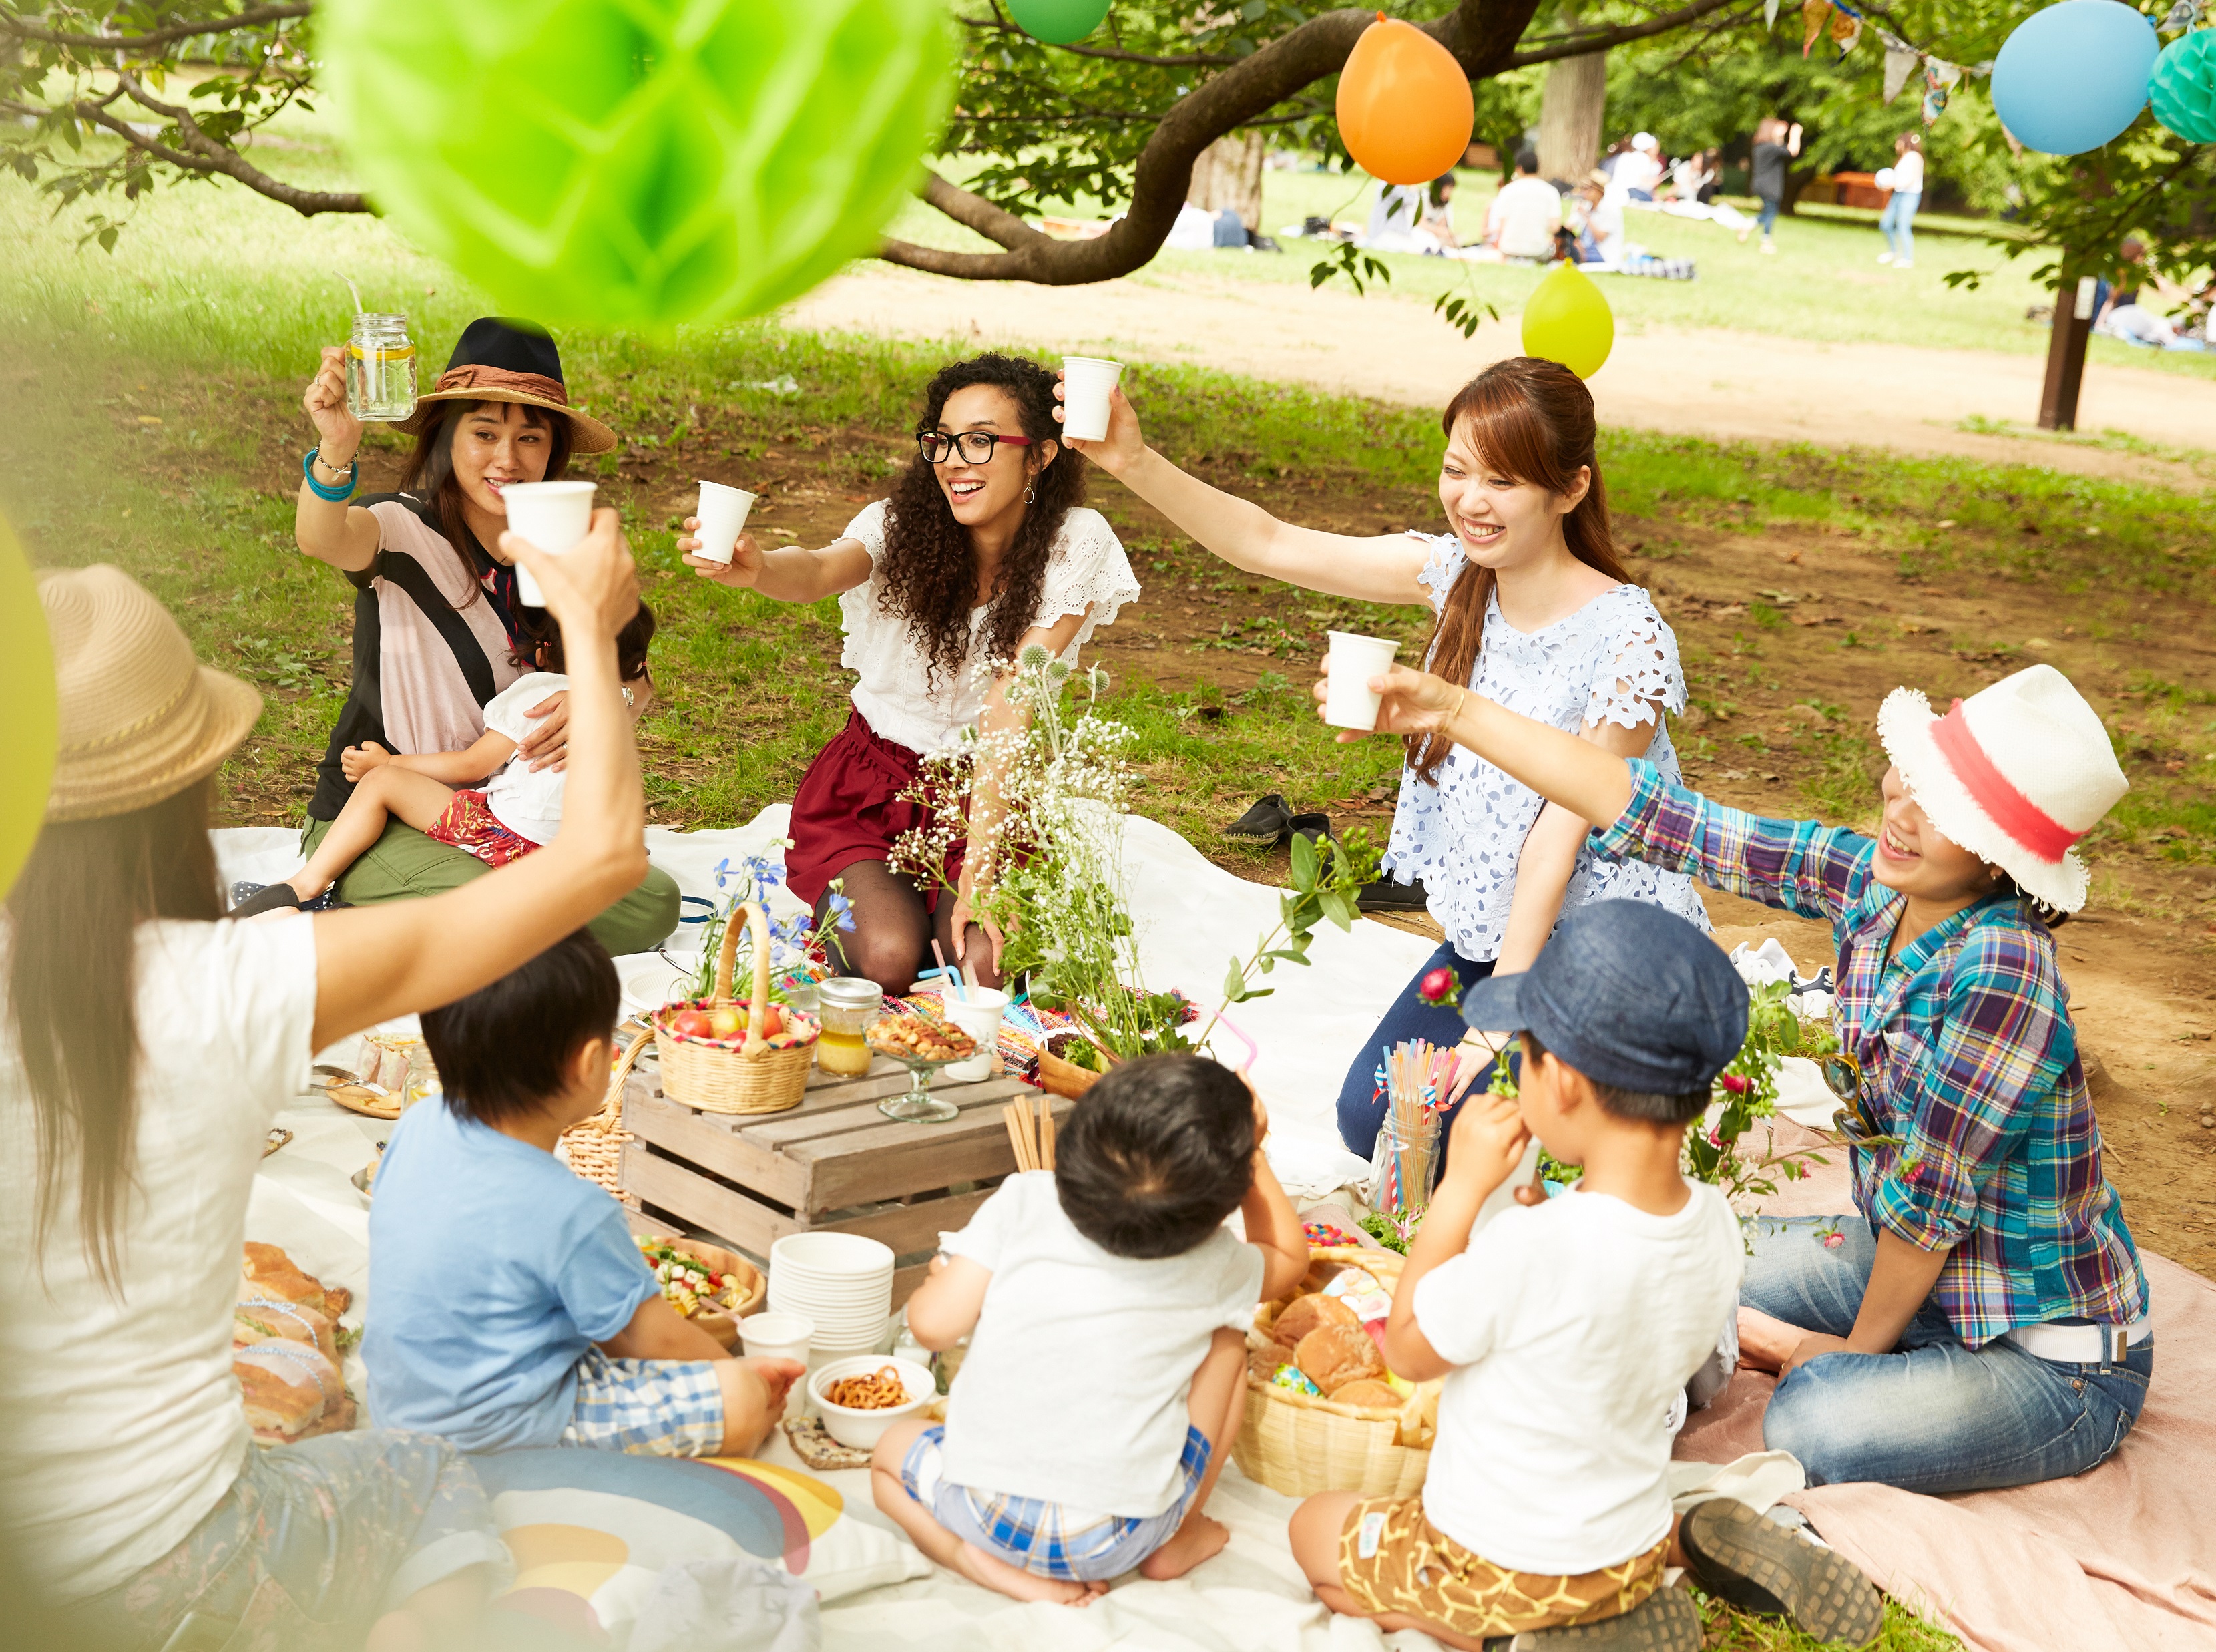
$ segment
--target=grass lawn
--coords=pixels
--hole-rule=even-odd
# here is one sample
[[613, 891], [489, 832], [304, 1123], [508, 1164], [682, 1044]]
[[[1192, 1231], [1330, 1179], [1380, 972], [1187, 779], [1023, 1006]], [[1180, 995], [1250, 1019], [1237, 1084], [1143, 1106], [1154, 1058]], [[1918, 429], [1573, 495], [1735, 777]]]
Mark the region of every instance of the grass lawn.
[[[320, 345], [343, 335], [350, 275], [372, 306], [405, 310], [434, 368], [480, 298], [370, 219], [302, 219], [230, 186], [167, 190], [145, 204], [114, 255], [72, 250], [71, 234], [12, 180], [0, 183], [0, 229], [15, 250], [15, 277], [0, 289], [0, 370], [15, 415], [0, 427], [0, 504], [41, 564], [120, 563], [177, 612], [203, 656], [256, 681], [270, 702], [263, 724], [221, 777], [224, 818], [237, 824], [296, 822], [346, 683], [349, 608], [338, 579], [292, 549], [291, 502], [309, 428], [296, 404]], [[2141, 668], [2114, 719], [2136, 785], [2103, 841], [2145, 849], [2152, 866], [2216, 860], [2212, 695], [2151, 652], [2176, 626], [2207, 630], [2205, 585], [2216, 555], [2201, 502], [2173, 493], [2053, 473], [1609, 432], [1603, 454], [1637, 574], [1669, 601], [1697, 704], [1683, 724], [1688, 765], [1726, 786], [1775, 785], [1773, 807], [1866, 814], [1874, 759], [1862, 673], [1888, 679], [1929, 637], [1893, 620], [1927, 594], [1973, 589], [1998, 603], [1912, 669], [1981, 677], [2035, 644], [2025, 617]], [[699, 583], [676, 564], [671, 532], [697, 477], [737, 481], [764, 494], [754, 520], [768, 533], [821, 544], [886, 485], [939, 348], [799, 334], [753, 324], [681, 332], [674, 348], [574, 333], [561, 341], [575, 394], [625, 436], [622, 448], [583, 467], [624, 509], [662, 626], [654, 652], [662, 699], [641, 727], [654, 818], [674, 826], [729, 826], [790, 792], [805, 761], [846, 715], [834, 605], [793, 607]], [[1147, 810], [1203, 845], [1257, 792], [1273, 789], [1377, 817], [1398, 765], [1388, 743], [1335, 745], [1313, 718], [1305, 692], [1327, 625], [1419, 637], [1421, 616], [1261, 588], [1214, 561], [1111, 484], [1095, 496], [1123, 533], [1149, 598], [1102, 650], [1117, 678], [1106, 706], [1136, 728]], [[1212, 479], [1312, 522], [1372, 532], [1436, 524], [1436, 427], [1429, 415], [1181, 367], [1134, 370], [1153, 441]], [[1818, 632], [1793, 631], [1819, 546], [1838, 546], [1894, 583], [1889, 606]], [[1781, 1652], [1810, 1643], [1756, 1619], [1719, 1621], [1711, 1644]], [[1953, 1638], [1895, 1607], [1881, 1644], [1893, 1652], [1931, 1652]], [[1734, 592], [1685, 575], [1717, 548], [1751, 547]], [[373, 482], [389, 479], [397, 447], [379, 435], [365, 453]], [[1830, 675], [1796, 679], [1788, 644], [1802, 644]], [[1800, 737], [1755, 726], [1802, 704]]]

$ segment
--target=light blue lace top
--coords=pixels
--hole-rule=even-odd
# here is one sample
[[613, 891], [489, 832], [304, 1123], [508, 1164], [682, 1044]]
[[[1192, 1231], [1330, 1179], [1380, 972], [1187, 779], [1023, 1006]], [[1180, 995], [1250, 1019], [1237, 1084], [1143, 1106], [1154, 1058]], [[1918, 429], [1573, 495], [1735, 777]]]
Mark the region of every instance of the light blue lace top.
[[[1626, 583], [1602, 595], [1562, 620], [1530, 633], [1515, 631], [1502, 619], [1496, 598], [1488, 601], [1480, 654], [1468, 687], [1511, 710], [1571, 732], [1606, 721], [1633, 729], [1653, 718], [1650, 700], [1674, 713], [1684, 708], [1686, 690], [1673, 635], [1642, 589]], [[1537, 793], [1459, 745], [1443, 762], [1434, 786], [1405, 767], [1384, 866], [1399, 882], [1424, 881], [1430, 911], [1461, 957], [1480, 962], [1497, 956], [1508, 922], [1522, 846], [1544, 804]], [[1563, 910], [1605, 898], [1652, 902], [1708, 930], [1705, 911], [1690, 878], [1636, 860], [1599, 860], [1583, 848], [1564, 897]], [[1453, 535], [1416, 534], [1432, 546], [1419, 578], [1439, 608], [1467, 561]], [[1643, 755], [1673, 782], [1680, 769], [1665, 724]]]

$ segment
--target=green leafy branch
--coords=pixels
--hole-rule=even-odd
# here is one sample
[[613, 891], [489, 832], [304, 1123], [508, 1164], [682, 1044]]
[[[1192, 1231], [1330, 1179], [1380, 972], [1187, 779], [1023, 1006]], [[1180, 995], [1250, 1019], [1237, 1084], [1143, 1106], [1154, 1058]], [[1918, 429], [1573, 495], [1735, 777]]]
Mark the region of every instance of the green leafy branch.
[[[1307, 965], [1308, 948], [1316, 926], [1326, 920], [1349, 933], [1358, 913], [1356, 899], [1361, 889], [1378, 877], [1382, 858], [1366, 828], [1351, 829], [1345, 840], [1315, 840], [1296, 834], [1290, 846], [1290, 888], [1280, 896], [1279, 923], [1262, 937], [1253, 954], [1229, 964], [1224, 984], [1225, 1007], [1269, 995], [1274, 989], [1253, 985], [1256, 976], [1270, 974], [1279, 962]], [[1222, 1012], [1221, 1008], [1192, 1044], [1203, 1045]]]

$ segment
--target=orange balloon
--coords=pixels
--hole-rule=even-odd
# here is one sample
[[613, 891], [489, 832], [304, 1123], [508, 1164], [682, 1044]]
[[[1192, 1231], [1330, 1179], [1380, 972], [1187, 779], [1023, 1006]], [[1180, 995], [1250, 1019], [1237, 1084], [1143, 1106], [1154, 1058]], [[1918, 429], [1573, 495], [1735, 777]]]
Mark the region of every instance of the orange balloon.
[[1460, 162], [1472, 138], [1474, 104], [1468, 78], [1447, 49], [1418, 28], [1381, 14], [1357, 40], [1341, 73], [1335, 111], [1340, 134], [1352, 159], [1371, 176], [1396, 185], [1424, 184], [1444, 175]]

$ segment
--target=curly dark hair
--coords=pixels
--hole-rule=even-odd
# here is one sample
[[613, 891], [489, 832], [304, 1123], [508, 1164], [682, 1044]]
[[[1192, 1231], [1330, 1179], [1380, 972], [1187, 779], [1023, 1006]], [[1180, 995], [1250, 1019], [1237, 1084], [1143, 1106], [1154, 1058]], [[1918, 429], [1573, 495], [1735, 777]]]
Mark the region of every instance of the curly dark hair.
[[[1053, 372], [1036, 361], [997, 353], [989, 353], [941, 368], [928, 385], [920, 429], [935, 429], [953, 392], [983, 384], [1002, 389], [1017, 405], [1023, 434], [1035, 442], [1053, 441], [1057, 449], [1031, 483], [1035, 496], [997, 571], [982, 635], [984, 657], [1012, 660], [1022, 635], [1035, 623], [1051, 546], [1068, 512], [1084, 502], [1083, 460], [1061, 443]], [[887, 512], [884, 553], [877, 567], [882, 611], [903, 618], [928, 661], [932, 679], [958, 675], [970, 654], [976, 570], [967, 531], [954, 517], [931, 465], [917, 453], [895, 485]]]

